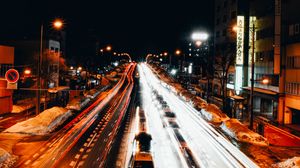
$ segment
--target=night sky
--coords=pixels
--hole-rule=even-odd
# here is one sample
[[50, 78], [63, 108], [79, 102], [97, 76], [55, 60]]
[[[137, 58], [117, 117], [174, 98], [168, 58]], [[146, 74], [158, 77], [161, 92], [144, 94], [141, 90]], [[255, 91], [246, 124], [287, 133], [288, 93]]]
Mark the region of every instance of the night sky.
[[189, 39], [190, 34], [193, 30], [202, 29], [212, 32], [213, 18], [213, 0], [177, 1], [155, 0], [147, 1], [143, 0], [135, 1], [112, 1], [91, 1], [85, 0], [79, 1], [55, 0], [50, 1], [46, 0], [35, 1], [25, 0], [11, 0], [8, 2], [1, 2], [1, 8], [0, 12], [1, 20], [0, 37], [2, 41], [5, 40], [17, 39], [25, 37], [31, 39], [39, 39], [39, 29], [42, 22], [50, 27], [50, 20], [56, 17], [60, 17], [65, 20], [66, 26], [64, 29], [67, 33], [67, 57], [81, 57], [86, 53], [88, 48], [80, 47], [92, 41], [99, 41], [102, 47], [110, 43], [116, 51], [128, 52], [135, 56], [143, 56], [147, 53], [152, 52], [172, 51], [176, 48], [180, 47]]

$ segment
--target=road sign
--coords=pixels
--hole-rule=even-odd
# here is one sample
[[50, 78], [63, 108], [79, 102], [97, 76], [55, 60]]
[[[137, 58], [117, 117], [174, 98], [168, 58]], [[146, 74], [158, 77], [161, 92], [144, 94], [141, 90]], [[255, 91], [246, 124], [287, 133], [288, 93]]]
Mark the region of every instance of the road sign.
[[13, 89], [13, 90], [17, 89], [17, 83], [9, 83], [8, 81], [7, 85], [7, 89]]
[[13, 69], [10, 69], [6, 72], [5, 77], [8, 83], [16, 83], [19, 79], [19, 74], [17, 70]]

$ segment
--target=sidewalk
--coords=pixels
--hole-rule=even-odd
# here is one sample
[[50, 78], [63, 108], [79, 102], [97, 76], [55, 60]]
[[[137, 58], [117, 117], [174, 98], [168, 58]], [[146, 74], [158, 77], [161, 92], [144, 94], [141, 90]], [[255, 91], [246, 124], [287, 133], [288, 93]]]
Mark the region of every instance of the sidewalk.
[[294, 147], [300, 147], [300, 125], [279, 125], [261, 117], [257, 117], [256, 120], [257, 125], [258, 123], [258, 131], [263, 134], [264, 137], [268, 139], [271, 145], [279, 146]]

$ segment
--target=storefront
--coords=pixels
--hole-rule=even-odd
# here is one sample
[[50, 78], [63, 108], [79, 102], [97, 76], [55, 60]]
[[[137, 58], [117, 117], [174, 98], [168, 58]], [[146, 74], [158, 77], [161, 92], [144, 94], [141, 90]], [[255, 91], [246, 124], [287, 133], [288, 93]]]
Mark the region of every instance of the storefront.
[[[278, 102], [279, 100], [278, 93], [273, 91], [259, 88], [254, 88], [254, 102], [253, 106], [254, 116], [260, 116], [268, 119], [275, 122], [277, 121], [278, 109]], [[250, 100], [250, 94], [251, 88], [249, 87], [244, 87], [243, 90], [244, 98], [245, 96], [246, 100]], [[245, 112], [249, 112], [249, 105], [245, 111]], [[249, 104], [251, 102], [246, 102], [246, 104]]]

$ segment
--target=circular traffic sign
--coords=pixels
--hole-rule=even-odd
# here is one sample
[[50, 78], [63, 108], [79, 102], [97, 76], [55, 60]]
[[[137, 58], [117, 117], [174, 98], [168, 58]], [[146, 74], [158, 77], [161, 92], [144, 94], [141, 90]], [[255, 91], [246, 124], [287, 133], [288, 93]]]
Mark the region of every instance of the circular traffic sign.
[[5, 76], [6, 80], [10, 83], [16, 83], [17, 82], [19, 78], [19, 74], [17, 70], [13, 69], [9, 69], [6, 73]]

